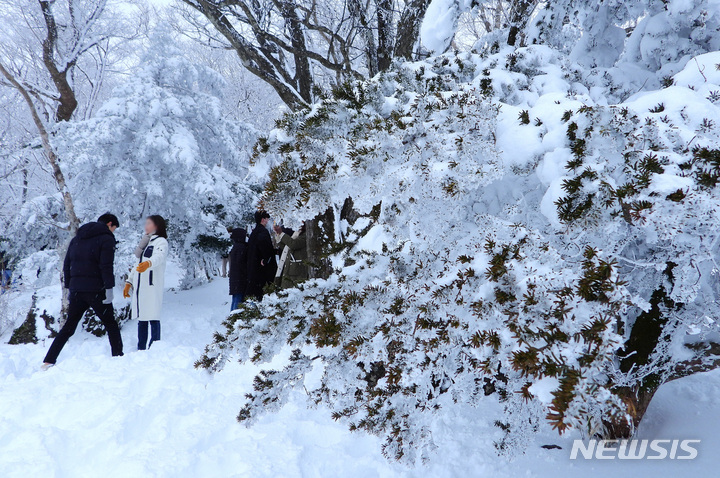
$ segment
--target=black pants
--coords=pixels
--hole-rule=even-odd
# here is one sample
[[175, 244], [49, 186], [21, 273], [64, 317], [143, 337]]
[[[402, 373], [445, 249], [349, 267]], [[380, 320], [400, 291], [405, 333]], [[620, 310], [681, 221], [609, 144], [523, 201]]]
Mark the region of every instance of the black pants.
[[262, 301], [264, 294], [264, 286], [267, 284], [261, 283], [248, 283], [248, 284], [245, 296], [246, 299], [253, 299], [257, 301]]
[[44, 360], [45, 363], [55, 363], [60, 352], [69, 339], [74, 333], [80, 321], [88, 309], [92, 308], [105, 327], [111, 347], [112, 356], [123, 356], [123, 347], [122, 340], [119, 328], [114, 316], [114, 309], [112, 304], [101, 304], [105, 297], [105, 292], [84, 292], [70, 291], [69, 304], [67, 321], [54, 340]]
[[[148, 348], [151, 346], [153, 342], [161, 340], [161, 325], [159, 320], [153, 320], [151, 321], [138, 321], [138, 350], [146, 350], [146, 343]], [[149, 344], [147, 344], [148, 334], [148, 324], [149, 322], [151, 335]]]

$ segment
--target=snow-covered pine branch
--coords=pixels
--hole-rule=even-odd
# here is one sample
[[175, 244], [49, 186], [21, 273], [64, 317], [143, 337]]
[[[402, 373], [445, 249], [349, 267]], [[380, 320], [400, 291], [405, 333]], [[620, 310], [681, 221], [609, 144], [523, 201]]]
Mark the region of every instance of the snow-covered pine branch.
[[[431, 432], [434, 415], [459, 404], [487, 407], [500, 400], [508, 414], [496, 418], [508, 435], [497, 446], [504, 453], [521, 446], [526, 425], [544, 417], [561, 432], [572, 427], [589, 436], [623, 437], [632, 434], [659, 385], [678, 376], [678, 367], [690, 373], [716, 366], [714, 337], [717, 332], [717, 276], [714, 262], [718, 205], [717, 163], [719, 111], [708, 97], [720, 84], [717, 70], [704, 82], [692, 61], [673, 78], [675, 86], [637, 96], [623, 104], [606, 104], [618, 89], [548, 47], [536, 46], [493, 53], [449, 55], [405, 65], [367, 81], [346, 83], [305, 111], [288, 114], [271, 134], [257, 143], [255, 161], [273, 166], [262, 203], [277, 216], [298, 221], [341, 208], [350, 196], [357, 214], [331, 225], [326, 253], [332, 275], [273, 295], [230, 316], [198, 365], [217, 372], [230, 359], [267, 363], [289, 346], [296, 358], [284, 369], [262, 373], [238, 418], [249, 421], [281, 404], [290, 388], [305, 387], [311, 403], [321, 403], [350, 427], [386, 437], [386, 454], [413, 462], [434, 448]], [[720, 63], [717, 53], [697, 57], [701, 65]]]

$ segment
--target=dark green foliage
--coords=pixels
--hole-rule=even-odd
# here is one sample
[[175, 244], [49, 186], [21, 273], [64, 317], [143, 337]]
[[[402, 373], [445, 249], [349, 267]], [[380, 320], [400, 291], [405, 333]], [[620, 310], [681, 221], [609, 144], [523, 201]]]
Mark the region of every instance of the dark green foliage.
[[342, 329], [342, 327], [333, 314], [330, 314], [313, 320], [310, 326], [310, 335], [315, 338], [315, 342], [318, 347], [335, 346], [339, 345]]
[[[655, 153], [664, 149], [653, 142], [647, 143], [645, 152], [636, 150], [637, 118], [625, 108], [613, 109], [613, 116], [603, 118], [603, 122], [598, 121], [602, 116], [591, 108], [582, 107], [579, 111], [589, 124], [581, 137], [579, 124], [574, 121], [568, 124], [566, 133], [573, 156], [565, 165], [571, 177], [564, 180], [562, 187], [566, 195], [555, 201], [560, 221], [568, 223], [582, 219], [595, 219], [602, 214], [600, 208], [609, 209], [613, 216], [619, 215], [629, 224], [642, 220], [653, 208], [658, 199], [637, 196], [645, 194], [655, 175], [664, 173], [669, 162], [668, 155]], [[615, 186], [616, 179], [609, 180], [595, 168], [584, 167], [586, 158], [592, 153], [594, 159], [606, 141], [605, 137], [614, 136], [626, 144], [623, 156], [625, 164], [624, 177], [625, 182]], [[720, 178], [720, 161], [711, 150], [695, 148], [692, 160], [677, 165], [684, 171], [694, 170], [699, 184], [713, 187]], [[686, 197], [686, 191], [676, 191], [664, 197], [669, 201], [680, 202]], [[645, 126], [653, 127], [656, 123], [652, 122]]]
[[36, 311], [36, 296], [33, 295], [32, 304], [25, 319], [21, 325], [14, 330], [8, 344], [25, 344], [32, 343], [34, 344], [38, 342], [36, 323], [37, 316]]
[[[92, 309], [89, 309], [84, 316], [82, 323], [82, 328], [96, 337], [102, 337], [106, 335], [106, 330], [102, 323]], [[131, 313], [130, 306], [128, 305], [121, 308], [114, 308], [115, 318], [119, 326], [122, 330], [123, 325], [131, 319]]]
[[675, 202], [681, 202], [686, 196], [685, 192], [681, 189], [679, 189], [674, 192], [666, 196], [666, 199]]
[[609, 261], [600, 260], [597, 256], [597, 251], [589, 247], [584, 250], [583, 275], [578, 282], [576, 290], [577, 295], [587, 301], [598, 301], [606, 303], [610, 300], [607, 294], [616, 289], [619, 284], [609, 282], [612, 275], [613, 270], [616, 266], [616, 261]]
[[[249, 302], [241, 303], [239, 308], [228, 316], [228, 318], [223, 321], [224, 333], [216, 332], [213, 338], [214, 344], [222, 344], [226, 346], [228, 340], [228, 336], [237, 328], [250, 328], [252, 323], [261, 317], [259, 310], [255, 305]], [[202, 357], [194, 364], [195, 368], [201, 368], [214, 371], [218, 370], [222, 365], [217, 356], [209, 353], [209, 346], [206, 350]]]
[[[217, 203], [213, 202], [213, 198], [207, 197], [207, 202], [202, 208], [202, 210], [205, 214], [214, 216], [219, 220], [225, 220], [227, 217], [227, 211], [224, 204]], [[171, 221], [168, 220], [168, 227], [171, 228]]]
[[567, 195], [560, 198], [555, 201], [558, 212], [558, 217], [562, 222], [569, 223], [583, 218], [592, 208], [595, 197], [595, 193], [585, 194], [581, 187], [585, 181], [592, 181], [598, 178], [596, 174], [593, 170], [586, 169], [577, 177], [564, 180], [562, 186]]
[[[301, 124], [300, 129], [305, 134], [309, 134], [316, 128], [318, 128], [325, 124], [329, 119], [331, 114], [335, 109], [335, 105], [326, 101], [323, 102], [313, 111], [311, 115], [306, 116], [304, 122]], [[291, 147], [289, 144], [285, 146]]]
[[642, 158], [637, 164], [635, 168], [640, 174], [640, 178], [645, 188], [649, 183], [649, 176], [654, 173], [660, 174], [665, 172], [661, 161], [655, 153], [648, 153], [642, 157]]
[[665, 106], [664, 103], [660, 103], [654, 107], [653, 107], [648, 110], [652, 113], [659, 113], [664, 111], [665, 110]]
[[714, 121], [713, 121], [708, 118], [703, 118], [703, 120], [698, 130], [704, 133], [708, 133], [715, 130], [715, 125]]
[[559, 379], [560, 387], [556, 390], [552, 392], [553, 399], [551, 409], [547, 417], [553, 427], [561, 432], [567, 429], [565, 423], [569, 406], [575, 397], [575, 389], [581, 377], [580, 371], [571, 369], [566, 371], [566, 375]]
[[[13, 337], [9, 343], [37, 343], [37, 337], [36, 320], [38, 316], [38, 312], [33, 298], [33, 305], [28, 313], [28, 317], [24, 323], [13, 333]], [[97, 337], [102, 337], [106, 335], [105, 329], [102, 323], [91, 308], [84, 315], [81, 325], [82, 329]], [[55, 325], [59, 321], [45, 310], [44, 310], [39, 316], [43, 321], [45, 329], [49, 332], [48, 338], [53, 338], [57, 336], [57, 331]], [[131, 313], [130, 306], [128, 305], [121, 308], [114, 308], [115, 318], [120, 328], [131, 319]], [[13, 342], [13, 340], [27, 340], [30, 339], [30, 342]], [[31, 337], [35, 337], [33, 341]]]
[[570, 170], [574, 170], [580, 167], [583, 163], [583, 159], [585, 155], [586, 143], [585, 139], [578, 137], [578, 125], [574, 121], [568, 124], [566, 135], [570, 144], [570, 148], [575, 158], [571, 160], [566, 164], [566, 169]]
[[369, 103], [369, 99], [367, 96], [364, 88], [357, 88], [354, 82], [347, 81], [332, 88], [332, 95], [335, 100], [344, 101], [348, 103], [349, 107], [359, 110]]
[[486, 277], [490, 280], [497, 282], [508, 272], [507, 266], [507, 262], [511, 260], [518, 260], [520, 257], [520, 249], [522, 242], [515, 244], [507, 244], [500, 247], [498, 252], [496, 245], [493, 241], [488, 240], [485, 244], [485, 251], [493, 256], [490, 261], [490, 266], [486, 271]]
[[586, 215], [591, 209], [593, 205], [594, 195], [590, 194], [581, 198], [579, 197], [565, 196], [558, 199], [555, 202], [558, 212], [558, 217], [562, 222], [569, 223], [580, 219]]
[[575, 157], [576, 162], [569, 162], [567, 169], [576, 169], [581, 163], [582, 158], [585, 156], [586, 150], [586, 140], [583, 138], [577, 138], [571, 142], [570, 148], [572, 152]]
[[192, 246], [205, 252], [212, 252], [223, 253], [227, 252], [232, 245], [230, 238], [224, 238], [202, 234], [200, 234], [192, 245]]
[[698, 182], [701, 186], [709, 188], [715, 187], [720, 179], [720, 149], [709, 149], [705, 147], [697, 147], [693, 149], [693, 162], [698, 165], [698, 169], [695, 175]]
[[519, 114], [518, 119], [520, 123], [520, 124], [527, 125], [530, 123], [529, 112], [528, 110], [522, 110]]
[[[351, 370], [344, 390], [327, 380], [307, 391], [314, 403], [329, 403], [334, 418], [346, 421], [352, 430], [364, 430], [387, 437], [386, 452], [397, 458], [412, 447], [409, 420], [415, 414], [398, 403], [430, 409], [442, 406], [435, 398], [453, 389], [453, 383], [470, 384], [470, 394], [482, 394], [485, 384], [509, 409], [520, 400], [536, 401], [531, 385], [547, 376], [559, 380], [547, 418], [561, 432], [574, 425], [596, 434], [602, 427], [600, 420], [627, 412], [627, 404], [615, 390], [613, 370], [623, 343], [622, 326], [631, 300], [613, 257], [623, 254], [586, 248], [579, 260], [574, 249], [559, 251], [554, 240], [512, 224], [485, 231], [453, 252], [435, 247], [424, 257], [414, 256], [412, 240], [401, 255], [386, 244], [380, 252], [354, 251], [352, 245], [331, 240], [321, 246], [321, 261], [336, 252], [332, 266], [352, 264], [361, 270], [383, 267], [372, 286], [356, 279], [364, 275], [337, 268], [331, 281], [309, 283], [295, 296], [279, 294], [257, 310], [243, 309], [229, 318], [227, 333], [219, 333], [197, 366], [213, 370], [229, 356], [264, 364], [277, 352], [278, 343], [301, 347], [327, 366]], [[326, 207], [325, 183], [334, 181], [340, 164], [359, 173], [392, 157], [380, 145], [395, 134], [403, 145], [421, 143], [415, 125], [426, 124], [437, 127], [442, 118], [471, 118], [470, 100], [488, 101], [445, 86], [450, 73], [431, 76], [414, 68], [402, 82], [402, 98], [414, 93], [406, 108], [379, 113], [363, 101], [360, 90], [375, 98], [364, 83], [343, 85], [323, 100], [319, 109], [302, 116], [288, 117], [284, 128], [290, 141], [269, 147], [279, 157], [264, 196], [277, 210], [290, 201], [314, 211]], [[656, 116], [645, 122], [625, 107], [583, 106], [563, 114], [569, 150], [562, 196], [556, 203], [560, 220], [568, 225], [566, 233], [584, 247], [583, 226], [617, 226], [621, 234], [642, 223], [665, 194], [647, 190], [657, 174], [676, 169], [670, 162], [687, 153], [679, 148], [669, 151], [662, 132], [669, 126]], [[238, 419], [248, 422], [276, 405], [280, 391], [305, 384], [297, 376], [278, 370], [260, 373]], [[422, 197], [401, 180], [398, 197], [381, 206], [384, 212], [380, 224], [396, 231], [392, 218], [401, 218]], [[446, 175], [432, 184], [433, 194], [440, 197], [464, 194], [465, 183], [454, 174], [464, 163], [448, 158]], [[466, 128], [454, 128], [448, 136], [459, 152], [472, 147]], [[326, 145], [341, 135], [344, 158], [328, 155]], [[489, 70], [478, 77], [482, 93], [493, 94]], [[686, 192], [678, 190], [667, 196], [667, 201], [683, 201]], [[686, 178], [694, 175], [700, 159], [683, 169]], [[530, 125], [529, 110], [518, 114], [520, 124]], [[629, 225], [611, 223], [621, 213]], [[438, 266], [437, 279], [422, 275]], [[412, 375], [425, 374], [425, 382], [413, 382]], [[384, 84], [383, 97], [395, 94]], [[292, 301], [299, 313], [284, 309]], [[505, 432], [517, 424], [501, 422]], [[424, 87], [411, 89], [413, 79]], [[457, 371], [442, 368], [449, 362]], [[309, 131], [308, 124], [324, 126]], [[517, 66], [518, 58], [507, 58]]]
[[269, 145], [267, 137], [259, 137], [256, 143], [253, 147], [253, 152], [252, 157], [253, 163], [261, 155], [267, 153], [270, 149], [270, 145]]
[[102, 323], [92, 309], [89, 309], [84, 316], [81, 326], [82, 328], [97, 337], [101, 337], [105, 335], [104, 327]]
[[[485, 77], [481, 78], [480, 82], [480, 86], [481, 92], [483, 96], [490, 97], [493, 95], [494, 91], [492, 85], [492, 79], [488, 76], [489, 77]], [[488, 74], [489, 76], [489, 71]]]
[[[582, 274], [575, 282], [575, 286], [553, 291], [538, 290], [534, 284], [529, 284], [526, 291], [520, 299], [513, 291], [513, 279], [515, 263], [522, 261], [523, 243], [498, 245], [488, 240], [485, 245], [486, 254], [492, 254], [491, 267], [486, 273], [487, 278], [498, 284], [495, 290], [495, 301], [506, 316], [505, 325], [517, 342], [517, 349], [511, 353], [511, 367], [529, 380], [519, 392], [526, 399], [534, 398], [528, 388], [534, 379], [547, 376], [557, 377], [561, 387], [553, 393], [553, 400], [547, 418], [553, 427], [563, 432], [573, 418], [567, 413], [571, 405], [577, 398], [579, 383], [585, 367], [593, 367], [600, 361], [607, 360], [608, 340], [607, 332], [616, 324], [625, 302], [614, 294], [625, 284], [617, 279], [615, 262], [603, 260], [595, 249], [587, 248], [583, 252]], [[599, 305], [597, 314], [592, 316], [590, 321], [584, 324], [579, 333], [568, 333], [563, 322], [574, 320], [572, 304], [579, 300]], [[499, 331], [479, 331], [472, 336], [471, 343], [474, 347], [491, 346], [497, 350], [502, 344]], [[568, 362], [551, 351], [576, 342], [583, 343], [584, 353], [578, 357], [578, 363]], [[479, 302], [472, 305], [472, 311], [481, 318], [484, 309], [493, 305]], [[539, 314], [545, 325], [538, 328], [524, 317]]]

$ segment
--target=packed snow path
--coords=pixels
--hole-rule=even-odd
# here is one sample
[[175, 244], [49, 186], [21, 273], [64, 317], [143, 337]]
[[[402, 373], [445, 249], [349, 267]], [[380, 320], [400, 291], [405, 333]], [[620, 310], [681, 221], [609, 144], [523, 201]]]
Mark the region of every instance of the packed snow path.
[[[454, 411], [438, 422], [436, 434], [440, 452], [425, 466], [410, 470], [382, 458], [378, 438], [352, 432], [330, 419], [326, 410], [306, 410], [300, 394], [278, 414], [269, 415], [249, 430], [234, 420], [257, 368], [233, 363], [214, 377], [192, 367], [228, 310], [225, 280], [218, 281], [186, 292], [166, 293], [162, 340], [146, 352], [135, 352], [136, 324], [131, 321], [123, 330], [126, 354], [123, 358], [110, 358], [107, 340], [78, 331], [62, 352], [57, 366], [44, 373], [38, 370], [49, 343], [19, 346], [0, 344], [0, 478], [102, 478], [357, 477], [426, 476], [430, 477], [533, 476], [541, 477], [610, 476], [631, 472], [637, 477], [657, 478], [678, 476], [717, 477], [720, 466], [720, 372], [695, 376], [663, 387], [643, 423], [642, 436], [656, 438], [702, 438], [697, 461], [585, 462], [568, 460], [571, 436], [560, 438], [552, 434], [541, 434], [525, 455], [509, 463], [494, 454], [492, 443], [499, 436], [475, 410]], [[559, 444], [563, 450], [543, 450], [540, 445], [548, 443]]]

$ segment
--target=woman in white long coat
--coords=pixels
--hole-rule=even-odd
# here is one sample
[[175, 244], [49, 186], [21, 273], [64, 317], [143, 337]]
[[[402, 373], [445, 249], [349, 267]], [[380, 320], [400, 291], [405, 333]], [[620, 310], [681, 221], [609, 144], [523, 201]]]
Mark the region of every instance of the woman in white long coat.
[[[144, 350], [154, 342], [160, 340], [161, 333], [160, 322], [164, 288], [164, 280], [168, 249], [166, 222], [161, 216], [154, 215], [147, 217], [145, 225], [145, 233], [136, 249], [135, 254], [139, 262], [135, 268], [130, 271], [124, 290], [124, 297], [131, 298], [132, 319], [138, 320], [138, 350]], [[147, 345], [148, 333], [148, 325], [150, 329], [150, 341]]]

